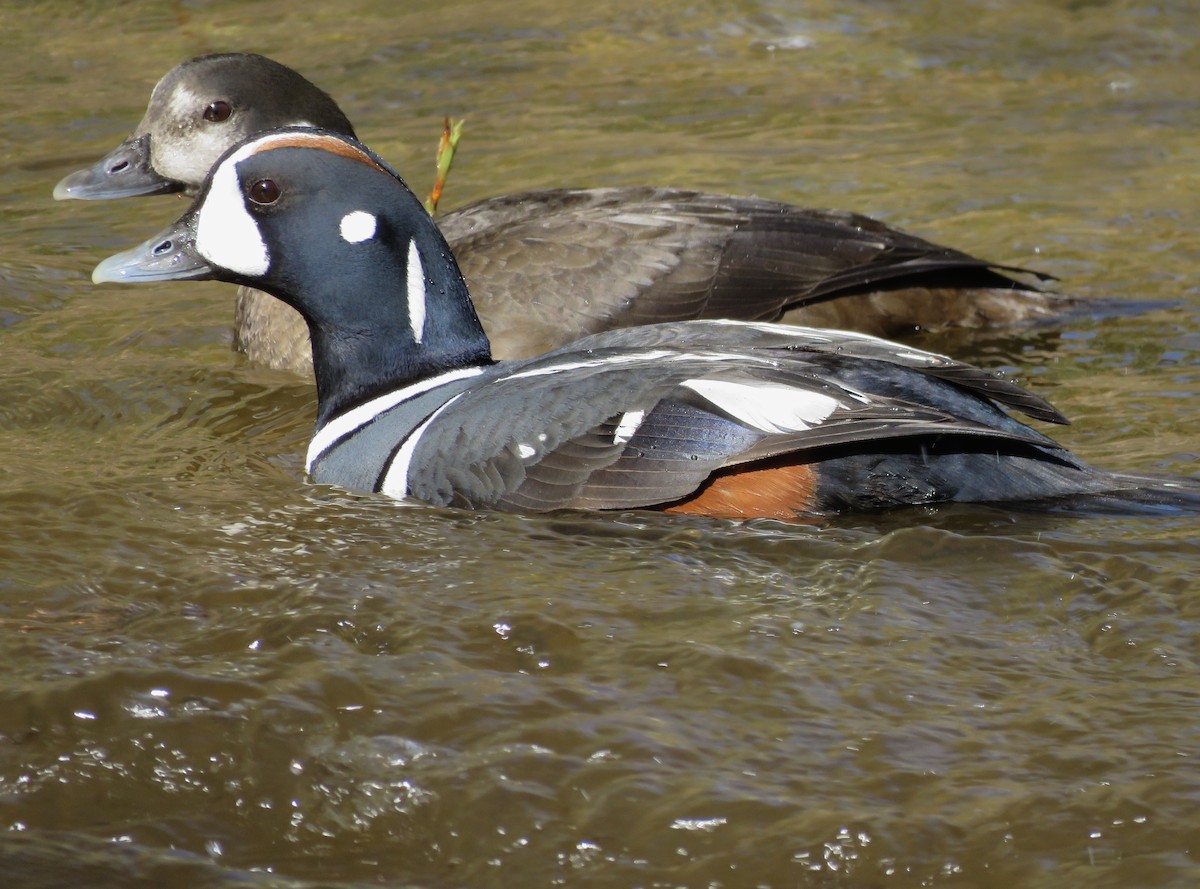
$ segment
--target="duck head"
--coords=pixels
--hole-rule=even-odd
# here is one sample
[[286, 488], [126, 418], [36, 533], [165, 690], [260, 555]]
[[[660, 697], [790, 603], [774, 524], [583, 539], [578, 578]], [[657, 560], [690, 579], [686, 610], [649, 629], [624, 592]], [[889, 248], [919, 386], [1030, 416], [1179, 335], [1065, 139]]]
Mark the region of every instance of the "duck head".
[[257, 133], [288, 126], [312, 126], [354, 136], [353, 128], [333, 99], [295, 71], [264, 56], [245, 53], [204, 55], [181, 63], [165, 75], [154, 88], [144, 117], [130, 137], [94, 165], [68, 175], [55, 186], [54, 198], [93, 200], [182, 192], [194, 193], [218, 158], [232, 146]]
[[139, 282], [190, 279], [214, 279], [256, 287], [284, 300], [305, 316], [311, 335], [321, 418], [332, 416], [383, 391], [453, 369], [490, 362], [489, 347], [457, 265], [444, 238], [413, 193], [382, 159], [349, 137], [313, 128], [290, 128], [256, 136], [228, 151], [214, 166], [190, 209], [173, 225], [140, 246], [105, 260], [93, 271], [94, 282]]

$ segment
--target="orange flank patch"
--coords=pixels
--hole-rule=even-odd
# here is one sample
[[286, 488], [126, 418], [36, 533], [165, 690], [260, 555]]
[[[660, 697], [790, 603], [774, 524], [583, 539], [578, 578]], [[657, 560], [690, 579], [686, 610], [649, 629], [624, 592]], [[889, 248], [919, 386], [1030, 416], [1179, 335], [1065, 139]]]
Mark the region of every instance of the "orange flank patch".
[[714, 474], [694, 495], [663, 508], [663, 512], [735, 519], [768, 518], [794, 520], [814, 514], [818, 472], [814, 467], [806, 464], [792, 464], [763, 467], [759, 465], [742, 468], [737, 467]]

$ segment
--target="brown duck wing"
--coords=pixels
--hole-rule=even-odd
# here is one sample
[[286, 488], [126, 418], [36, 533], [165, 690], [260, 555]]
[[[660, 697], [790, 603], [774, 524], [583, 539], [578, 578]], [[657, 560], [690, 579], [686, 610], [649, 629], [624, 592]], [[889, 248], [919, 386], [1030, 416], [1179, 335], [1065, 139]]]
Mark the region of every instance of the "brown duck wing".
[[[535, 191], [490, 199], [450, 213], [439, 224], [455, 252], [498, 357], [537, 354], [582, 335], [610, 328], [697, 318], [772, 320], [800, 306], [904, 283], [916, 287], [1017, 290], [1041, 297], [1041, 292], [1000, 272], [1014, 271], [916, 237], [857, 214], [801, 208], [765, 200], [656, 188]], [[888, 326], [863, 317], [861, 325], [872, 330]], [[868, 316], [872, 307], [864, 303], [859, 311]]]

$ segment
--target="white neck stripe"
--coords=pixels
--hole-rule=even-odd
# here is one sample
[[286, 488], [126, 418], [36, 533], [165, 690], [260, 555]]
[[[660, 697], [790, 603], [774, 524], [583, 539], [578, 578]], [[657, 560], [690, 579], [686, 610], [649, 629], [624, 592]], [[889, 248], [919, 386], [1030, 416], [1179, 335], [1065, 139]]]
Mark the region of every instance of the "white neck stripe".
[[426, 312], [426, 296], [425, 275], [421, 258], [415, 239], [412, 239], [409, 246], [407, 264], [407, 293], [410, 324], [415, 342], [420, 344], [423, 340]]
[[316, 430], [309, 446], [306, 459], [306, 470], [311, 473], [312, 467], [322, 455], [342, 438], [368, 423], [381, 413], [409, 399], [455, 380], [472, 377], [483, 373], [484, 367], [470, 367], [453, 370], [421, 381], [410, 386], [387, 393], [338, 415]]

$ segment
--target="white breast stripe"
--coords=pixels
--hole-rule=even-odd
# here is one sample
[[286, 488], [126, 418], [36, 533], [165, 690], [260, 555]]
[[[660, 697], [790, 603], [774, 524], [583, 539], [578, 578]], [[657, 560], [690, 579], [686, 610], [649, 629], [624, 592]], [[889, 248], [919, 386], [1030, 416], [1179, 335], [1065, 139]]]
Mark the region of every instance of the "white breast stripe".
[[324, 452], [345, 436], [368, 423], [381, 413], [405, 401], [437, 387], [456, 380], [479, 375], [485, 368], [471, 367], [457, 369], [422, 381], [411, 386], [385, 394], [335, 417], [315, 431], [307, 452], [306, 470], [311, 473], [312, 467]]
[[414, 430], [399, 449], [388, 467], [379, 492], [396, 499], [405, 499], [408, 495], [408, 472], [415, 449], [422, 435], [443, 411], [460, 398], [463, 392], [451, 398], [429, 416], [427, 420]]
[[823, 422], [840, 406], [838, 401], [829, 395], [781, 385], [763, 384], [750, 384], [721, 380], [686, 380], [681, 386], [691, 389], [728, 414], [756, 429], [771, 433], [807, 430]]
[[644, 420], [645, 410], [625, 412], [622, 417], [615, 431], [613, 439], [613, 444], [623, 444], [629, 442]]
[[412, 239], [409, 246], [407, 264], [407, 289], [410, 324], [415, 341], [420, 344], [423, 338], [426, 310], [426, 292], [425, 275], [421, 258], [415, 239]]

